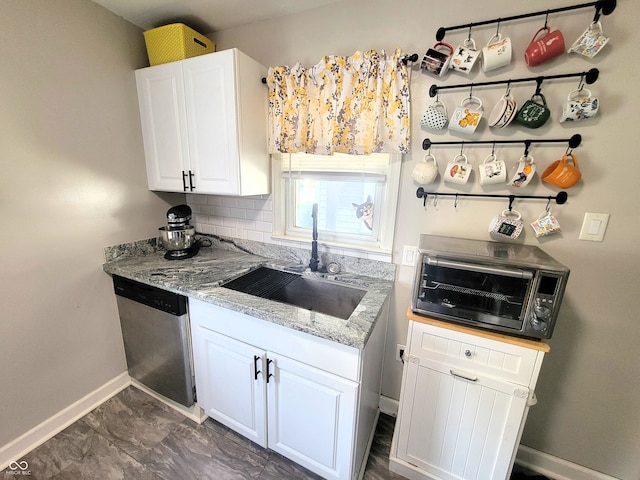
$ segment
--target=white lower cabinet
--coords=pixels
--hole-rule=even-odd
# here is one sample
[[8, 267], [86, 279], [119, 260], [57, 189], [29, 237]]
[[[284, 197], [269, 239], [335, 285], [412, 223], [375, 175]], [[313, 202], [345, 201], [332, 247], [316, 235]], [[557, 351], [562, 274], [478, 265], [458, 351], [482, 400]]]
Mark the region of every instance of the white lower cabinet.
[[497, 480], [509, 478], [529, 407], [534, 401], [533, 391], [545, 351], [533, 349], [411, 321], [409, 331], [407, 360], [404, 368], [400, 402], [390, 457], [390, 469], [411, 479], [464, 480]]
[[[375, 428], [381, 374], [371, 374], [362, 364], [367, 352], [318, 338], [213, 305], [190, 299], [189, 303], [191, 322], [197, 394], [197, 402], [207, 415], [262, 446], [280, 453], [326, 479], [356, 479], [365, 464], [369, 440]], [[368, 343], [382, 349], [386, 320], [376, 327]], [[381, 367], [382, 355], [381, 350], [372, 363]], [[376, 397], [375, 406], [370, 400]]]

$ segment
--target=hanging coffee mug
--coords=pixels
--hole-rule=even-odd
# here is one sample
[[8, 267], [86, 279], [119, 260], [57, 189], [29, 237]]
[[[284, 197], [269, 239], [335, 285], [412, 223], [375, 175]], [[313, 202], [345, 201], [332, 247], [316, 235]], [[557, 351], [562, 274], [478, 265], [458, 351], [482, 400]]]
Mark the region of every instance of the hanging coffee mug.
[[587, 89], [584, 88], [572, 91], [568, 96], [560, 118], [560, 122], [582, 120], [594, 117], [597, 113], [599, 108], [599, 102], [597, 98], [592, 98], [591, 91]]
[[441, 77], [447, 72], [453, 51], [453, 47], [449, 44], [444, 42], [437, 42], [433, 48], [429, 48], [425, 54], [421, 63], [421, 69], [424, 71]]
[[482, 71], [487, 72], [507, 65], [511, 62], [512, 54], [512, 48], [511, 41], [508, 37], [503, 39], [501, 35], [497, 32], [489, 41], [482, 51]]
[[479, 177], [479, 184], [484, 185], [502, 183], [506, 182], [506, 165], [504, 161], [498, 160], [495, 154], [491, 152], [478, 167]]
[[523, 155], [518, 163], [512, 168], [508, 177], [507, 184], [514, 187], [524, 187], [529, 184], [535, 173], [536, 167], [533, 157], [529, 155]]
[[540, 177], [543, 181], [564, 189], [572, 187], [580, 181], [581, 177], [581, 173], [578, 166], [577, 158], [572, 153], [568, 153], [563, 156], [561, 160], [557, 160], [551, 163], [544, 171]]
[[466, 184], [470, 176], [472, 167], [465, 154], [458, 154], [453, 161], [448, 163], [445, 172], [444, 177], [444, 181], [462, 185]]
[[423, 128], [436, 131], [444, 129], [448, 121], [448, 114], [445, 105], [441, 101], [437, 100], [431, 105], [427, 109], [420, 122]]
[[574, 52], [585, 56], [592, 59], [608, 42], [609, 38], [603, 35], [601, 22], [593, 22], [571, 46], [568, 50], [568, 54]]
[[[537, 31], [525, 52], [525, 61], [528, 66], [535, 66], [552, 59], [563, 54], [565, 47], [564, 37], [559, 30], [551, 31], [549, 27], [545, 25]], [[537, 39], [541, 33], [545, 33], [542, 38]]]
[[456, 48], [449, 64], [449, 68], [466, 74], [468, 75], [472, 70], [481, 54], [481, 51], [476, 50], [476, 46], [474, 40], [468, 37], [462, 44]]
[[488, 123], [490, 127], [503, 128], [506, 126], [515, 118], [517, 110], [517, 104], [510, 93], [506, 93], [494, 107], [491, 112], [488, 118]]
[[540, 93], [535, 93], [530, 100], [527, 100], [518, 112], [516, 117], [516, 121], [523, 126], [530, 128], [540, 128], [550, 117], [550, 111], [547, 106], [545, 97]]
[[557, 219], [552, 214], [550, 210], [547, 210], [540, 215], [534, 222], [530, 223], [536, 237], [537, 238], [554, 234], [560, 232], [561, 228], [559, 223]]
[[500, 214], [495, 216], [492, 220], [489, 227], [489, 232], [494, 236], [501, 238], [506, 238], [514, 240], [521, 234], [523, 227], [523, 223], [521, 220], [521, 214], [514, 210], [510, 210], [506, 209]]
[[419, 161], [414, 168], [412, 172], [412, 178], [419, 184], [427, 185], [433, 182], [436, 178], [438, 174], [438, 167], [436, 159], [432, 154], [427, 154], [422, 161]]
[[473, 96], [470, 96], [465, 98], [453, 113], [448, 128], [451, 130], [470, 134], [474, 133], [479, 123], [483, 113], [482, 101], [478, 98]]

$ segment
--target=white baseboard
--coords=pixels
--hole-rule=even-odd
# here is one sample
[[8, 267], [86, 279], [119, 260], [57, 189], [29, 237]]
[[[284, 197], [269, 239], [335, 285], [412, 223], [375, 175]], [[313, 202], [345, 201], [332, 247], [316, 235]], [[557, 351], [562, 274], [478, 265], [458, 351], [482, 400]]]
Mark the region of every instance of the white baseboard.
[[0, 448], [0, 471], [6, 469], [12, 461], [16, 461], [29, 452], [51, 438], [125, 388], [131, 384], [128, 372], [124, 372], [79, 400], [49, 418], [14, 440]]
[[162, 402], [169, 407], [177, 411], [188, 418], [201, 425], [208, 417], [204, 412], [205, 411], [196, 404], [195, 404], [190, 407], [187, 407], [157, 393], [131, 377], [131, 385], [135, 387]]
[[380, 412], [389, 415], [396, 417], [398, 412], [399, 406], [399, 401], [385, 396], [380, 396], [379, 404]]
[[556, 480], [619, 480], [619, 479], [568, 461], [523, 445], [519, 445], [515, 463], [535, 472], [547, 476]]

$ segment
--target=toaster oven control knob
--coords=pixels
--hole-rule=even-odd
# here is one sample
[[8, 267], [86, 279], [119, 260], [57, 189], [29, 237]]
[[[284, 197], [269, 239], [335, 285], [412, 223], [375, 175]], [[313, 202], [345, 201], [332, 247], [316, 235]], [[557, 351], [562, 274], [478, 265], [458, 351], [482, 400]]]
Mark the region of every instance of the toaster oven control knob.
[[533, 312], [530, 323], [534, 330], [540, 331], [544, 331], [547, 329], [548, 323], [547, 323], [551, 316], [552, 310], [546, 305], [541, 304], [540, 298], [537, 298], [534, 305]]
[[534, 306], [534, 316], [539, 320], [543, 321], [548, 320], [551, 316], [552, 310], [546, 305], [542, 304], [540, 298], [536, 298]]

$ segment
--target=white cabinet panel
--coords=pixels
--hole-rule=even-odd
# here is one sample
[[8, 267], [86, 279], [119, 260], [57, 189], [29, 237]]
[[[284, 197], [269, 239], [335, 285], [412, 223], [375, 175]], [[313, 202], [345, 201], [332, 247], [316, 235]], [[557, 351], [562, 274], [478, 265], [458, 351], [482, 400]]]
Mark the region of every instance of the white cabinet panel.
[[183, 65], [189, 144], [189, 156], [198, 191], [215, 192], [222, 194], [232, 194], [239, 193], [239, 166], [237, 106], [235, 100], [237, 93], [235, 86], [235, 66], [233, 50], [226, 50], [217, 55], [196, 57]]
[[181, 66], [176, 63], [170, 63], [135, 72], [138, 88], [138, 96], [141, 119], [149, 189], [178, 192], [184, 191], [182, 174], [189, 157], [187, 135], [186, 113], [184, 99], [184, 89]]
[[352, 444], [357, 402], [358, 384], [304, 364], [269, 352], [268, 357], [273, 363], [270, 367], [274, 377], [270, 378], [268, 388], [268, 446], [272, 449], [327, 478], [350, 478]]
[[467, 380], [451, 373], [452, 369], [445, 365], [411, 356], [407, 368], [407, 385], [415, 388], [408, 387], [404, 395], [398, 433], [398, 457], [428, 472], [434, 473], [444, 479], [476, 479], [481, 480], [505, 478], [509, 469], [513, 447], [527, 403], [528, 388], [486, 377], [482, 377], [464, 372], [453, 372], [471, 379]]
[[264, 409], [265, 399], [265, 390], [263, 376], [264, 351], [222, 335], [200, 326], [195, 333], [193, 345], [198, 404], [205, 410], [206, 414], [262, 446], [266, 448], [266, 417]]

